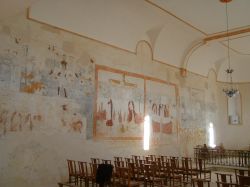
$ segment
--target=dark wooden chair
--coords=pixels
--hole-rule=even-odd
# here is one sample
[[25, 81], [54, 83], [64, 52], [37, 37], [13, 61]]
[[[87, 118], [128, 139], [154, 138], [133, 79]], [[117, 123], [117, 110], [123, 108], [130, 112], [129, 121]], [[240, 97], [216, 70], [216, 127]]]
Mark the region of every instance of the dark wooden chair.
[[181, 172], [183, 172], [180, 166], [179, 157], [176, 157], [170, 156], [169, 161], [170, 166], [173, 171], [177, 174], [182, 174], [180, 175], [184, 174]]
[[238, 185], [238, 180], [237, 175], [248, 176], [250, 176], [250, 169], [245, 169], [241, 168], [243, 169], [235, 169], [235, 174], [236, 182]]
[[210, 180], [203, 179], [197, 178], [192, 178], [191, 181], [191, 186], [194, 187], [210, 187]]
[[128, 163], [134, 163], [133, 159], [131, 158], [127, 158], [126, 156], [125, 161], [126, 165], [128, 168]]
[[123, 157], [114, 156], [114, 161], [123, 161]]
[[183, 183], [182, 182], [182, 175], [176, 173], [174, 169], [172, 168], [168, 162], [163, 162], [162, 165], [162, 167], [165, 179], [164, 183], [170, 186], [174, 186], [176, 187], [180, 186], [181, 187]]
[[101, 164], [101, 162], [99, 158], [91, 158], [91, 163], [96, 164]]
[[237, 175], [238, 186], [241, 187], [247, 187], [248, 186], [249, 187], [250, 185], [250, 176]]
[[217, 187], [229, 187], [236, 186], [237, 184], [232, 182], [232, 174], [219, 173], [215, 173], [216, 175], [216, 181]]
[[113, 177], [113, 181], [115, 181], [118, 177], [118, 168], [122, 167], [126, 167], [125, 164], [125, 162], [123, 161], [116, 161], [115, 159], [114, 164], [114, 168]]
[[182, 172], [181, 172], [183, 176], [183, 181], [186, 183], [191, 183], [191, 179], [194, 178], [198, 178], [198, 174], [199, 174], [197, 170], [193, 169], [193, 168], [192, 164], [193, 166], [192, 159], [189, 157], [182, 157], [182, 164], [181, 168]]
[[211, 180], [211, 170], [207, 169], [206, 166], [205, 159], [199, 158], [195, 158], [195, 169], [198, 173], [199, 178], [209, 180]]
[[88, 171], [88, 163], [86, 162], [78, 161], [79, 171], [79, 178], [80, 184], [81, 186], [84, 181], [84, 185], [87, 187], [89, 186], [89, 182], [92, 181], [92, 177]]
[[153, 164], [145, 164], [143, 165], [144, 171], [143, 175], [144, 174], [143, 178], [144, 182], [144, 186], [147, 186], [149, 183], [149, 186], [163, 186], [164, 182], [164, 179], [158, 176], [157, 173], [157, 167], [155, 163], [151, 163]]
[[67, 160], [68, 169], [69, 179], [69, 183], [79, 184], [78, 183], [79, 175], [79, 171], [77, 169], [76, 161], [72, 160]]
[[96, 180], [96, 176], [97, 170], [99, 164], [91, 163], [89, 163], [90, 169], [90, 176], [89, 180], [92, 184], [92, 187], [95, 186], [97, 186]]
[[110, 160], [102, 159], [102, 164], [111, 164], [113, 162]]
[[118, 180], [115, 184], [115, 186], [124, 187], [139, 187], [140, 185], [140, 183], [131, 178], [131, 172], [130, 168], [126, 167], [117, 167], [117, 172]]

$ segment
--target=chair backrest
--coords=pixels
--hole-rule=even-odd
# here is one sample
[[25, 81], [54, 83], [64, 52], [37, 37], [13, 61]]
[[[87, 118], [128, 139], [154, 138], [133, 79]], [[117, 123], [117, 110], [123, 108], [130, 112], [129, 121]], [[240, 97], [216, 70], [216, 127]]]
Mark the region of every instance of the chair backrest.
[[120, 157], [114, 156], [114, 161], [123, 161], [123, 157]]
[[94, 164], [100, 164], [101, 163], [99, 158], [91, 158], [91, 162]]
[[191, 170], [192, 168], [192, 159], [189, 157], [182, 157], [182, 169], [187, 170]]
[[156, 155], [148, 155], [152, 161], [156, 161]]
[[170, 167], [175, 168], [173, 169], [178, 169], [179, 167], [179, 158], [177, 157], [170, 157]]
[[128, 166], [128, 163], [134, 163], [132, 158], [125, 158], [126, 165]]
[[88, 163], [86, 162], [78, 161], [79, 171], [80, 176], [83, 177], [87, 177], [88, 175], [88, 166], [87, 168]]
[[102, 164], [112, 164], [110, 163], [113, 161], [109, 160], [102, 159]]
[[238, 179], [237, 175], [248, 176], [250, 176], [250, 169], [235, 169], [235, 172], [236, 182], [238, 185]]
[[144, 175], [144, 180], [153, 181], [156, 175], [156, 169], [154, 164], [145, 164], [143, 165]]
[[210, 181], [208, 180], [202, 179], [192, 178], [191, 181], [192, 187], [210, 187]]
[[100, 164], [90, 163], [89, 162], [90, 168], [90, 173], [93, 179], [96, 179], [96, 175], [98, 166]]
[[169, 177], [174, 176], [174, 173], [175, 169], [171, 167], [170, 166], [169, 162], [163, 162], [162, 164], [162, 168], [163, 172], [165, 175], [165, 176], [169, 178]]
[[156, 163], [160, 170], [162, 170], [162, 164], [163, 162], [160, 157], [157, 157], [156, 159]]
[[206, 169], [205, 159], [200, 158], [196, 158], [195, 161], [195, 165], [197, 170], [202, 171]]
[[115, 167], [125, 167], [125, 165], [124, 161], [114, 161]]
[[135, 170], [135, 164], [131, 162], [132, 163], [128, 163], [126, 167], [129, 168], [131, 178], [134, 179], [136, 178], [136, 170], [135, 172], [136, 168]]
[[68, 170], [69, 175], [73, 175], [77, 173], [76, 162], [77, 161], [71, 160], [67, 160]]
[[140, 158], [140, 156], [134, 155], [132, 155], [133, 162], [136, 163], [137, 163]]
[[125, 167], [117, 167], [117, 171], [119, 183], [119, 186], [130, 186], [131, 177], [131, 173], [129, 168]]
[[215, 173], [216, 175], [217, 182], [230, 183], [232, 183], [232, 174], [219, 173]]
[[169, 160], [168, 156], [165, 156], [161, 155], [160, 157], [162, 162], [168, 162]]
[[238, 183], [240, 187], [243, 186], [250, 186], [250, 176], [237, 175], [238, 181]]
[[144, 158], [145, 162], [149, 164], [152, 160], [153, 161], [150, 156], [144, 156]]

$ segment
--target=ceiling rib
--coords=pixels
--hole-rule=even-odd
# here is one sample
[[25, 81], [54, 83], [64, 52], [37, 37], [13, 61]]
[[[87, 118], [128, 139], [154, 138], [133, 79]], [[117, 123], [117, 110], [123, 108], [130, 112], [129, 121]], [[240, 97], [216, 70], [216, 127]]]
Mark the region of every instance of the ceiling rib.
[[203, 39], [205, 41], [203, 42], [208, 42], [213, 40], [217, 40], [223, 38], [237, 35], [241, 34], [248, 33], [250, 32], [250, 27], [247, 28], [238, 30], [227, 33], [224, 33], [211, 36], [207, 37]]

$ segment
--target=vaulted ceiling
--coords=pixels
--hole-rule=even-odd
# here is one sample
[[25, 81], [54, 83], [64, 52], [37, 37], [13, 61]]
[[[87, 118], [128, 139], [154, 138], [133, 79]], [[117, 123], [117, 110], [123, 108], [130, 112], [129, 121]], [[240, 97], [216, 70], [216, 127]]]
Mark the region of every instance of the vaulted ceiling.
[[[135, 52], [138, 41], [145, 40], [149, 43], [152, 49], [154, 59], [170, 65], [176, 66], [201, 75], [206, 76], [212, 68], [216, 73], [218, 81], [227, 81], [225, 70], [228, 65], [227, 57], [226, 14], [225, 3], [222, 3], [218, 0], [114, 0], [10, 0], [1, 0], [0, 13], [0, 20], [2, 20], [15, 15], [29, 7], [29, 18], [41, 22], [97, 40], [129, 51]], [[228, 22], [230, 37], [230, 54], [232, 67], [235, 71], [233, 76], [234, 82], [250, 82], [250, 76], [249, 72], [250, 66], [250, 0], [232, 0], [228, 5]]]

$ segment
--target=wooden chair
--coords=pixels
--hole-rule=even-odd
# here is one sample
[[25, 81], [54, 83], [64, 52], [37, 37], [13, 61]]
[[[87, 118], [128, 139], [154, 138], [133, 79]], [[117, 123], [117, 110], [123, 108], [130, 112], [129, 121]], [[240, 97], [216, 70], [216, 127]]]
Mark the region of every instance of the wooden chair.
[[79, 176], [80, 184], [81, 186], [83, 181], [86, 187], [90, 186], [89, 185], [89, 181], [93, 180], [92, 179], [92, 177], [88, 172], [88, 163], [86, 162], [78, 161], [79, 171]]
[[114, 161], [119, 161], [117, 162], [122, 161], [123, 161], [123, 157], [120, 157], [114, 156]]
[[153, 161], [151, 157], [149, 156], [144, 156], [145, 163], [149, 164], [150, 163]]
[[113, 161], [109, 160], [102, 159], [102, 164], [111, 164], [112, 162]]
[[164, 183], [170, 186], [174, 186], [176, 187], [180, 186], [181, 187], [182, 185], [182, 175], [175, 173], [174, 169], [172, 168], [168, 162], [163, 162], [162, 165], [163, 172], [165, 180]]
[[122, 167], [126, 167], [124, 161], [114, 161], [114, 167], [115, 165], [113, 175], [113, 181], [115, 181], [118, 177], [118, 168]]
[[237, 175], [238, 186], [240, 187], [244, 187], [248, 186], [249, 187], [250, 185], [250, 176]]
[[148, 183], [150, 186], [163, 186], [164, 182], [164, 179], [157, 176], [157, 169], [155, 164], [145, 164], [143, 165], [144, 169], [144, 178], [143, 176], [144, 182], [144, 186], [147, 186]]
[[211, 180], [211, 170], [206, 169], [206, 166], [205, 159], [200, 158], [196, 158], [195, 161], [195, 168], [194, 170], [198, 172], [198, 174], [199, 178], [209, 180]]
[[128, 163], [128, 165], [126, 167], [130, 169], [130, 173], [131, 179], [136, 180], [138, 180], [138, 176], [136, 176], [136, 171], [135, 164], [131, 162], [132, 163]]
[[194, 187], [210, 187], [210, 180], [193, 178], [191, 180], [191, 186]]
[[229, 187], [236, 186], [236, 183], [233, 183], [232, 180], [232, 174], [219, 173], [215, 173], [216, 175], [216, 179], [217, 187]]
[[140, 159], [141, 159], [140, 156], [134, 155], [132, 155], [132, 158], [133, 162], [137, 164]]
[[179, 169], [179, 158], [177, 157], [173, 157], [171, 156], [169, 160], [170, 161], [170, 165], [172, 168]]
[[194, 178], [198, 178], [198, 172], [192, 168], [192, 159], [189, 157], [183, 157], [182, 160], [182, 166], [181, 168], [182, 172], [181, 172], [183, 176], [183, 181], [186, 183], [191, 183], [191, 180], [194, 176]]
[[144, 165], [146, 162], [145, 160], [139, 159], [139, 161], [138, 159], [136, 163], [134, 163], [135, 168], [134, 166], [134, 168], [136, 180], [140, 181], [144, 180]]
[[158, 157], [160, 158], [162, 163], [164, 162], [168, 162], [169, 161], [169, 157], [168, 156], [164, 156], [162, 155]]
[[101, 162], [99, 158], [91, 158], [91, 163], [96, 164], [101, 164]]
[[91, 163], [89, 163], [90, 169], [90, 175], [89, 180], [92, 184], [92, 187], [95, 186], [97, 186], [96, 180], [96, 176], [97, 170], [99, 164]]
[[115, 184], [115, 186], [124, 187], [139, 187], [140, 185], [140, 183], [136, 181], [131, 178], [131, 173], [130, 168], [124, 167], [117, 167], [118, 180]]
[[128, 163], [134, 163], [133, 159], [131, 158], [125, 158], [125, 162], [127, 167], [128, 167]]
[[237, 175], [248, 176], [250, 176], [250, 169], [235, 169], [235, 174], [236, 182], [238, 185], [238, 180]]
[[79, 175], [79, 171], [77, 170], [76, 161], [72, 160], [67, 160], [68, 169], [69, 179], [69, 183], [73, 183], [78, 184]]
[[152, 161], [156, 161], [156, 155], [148, 155]]

